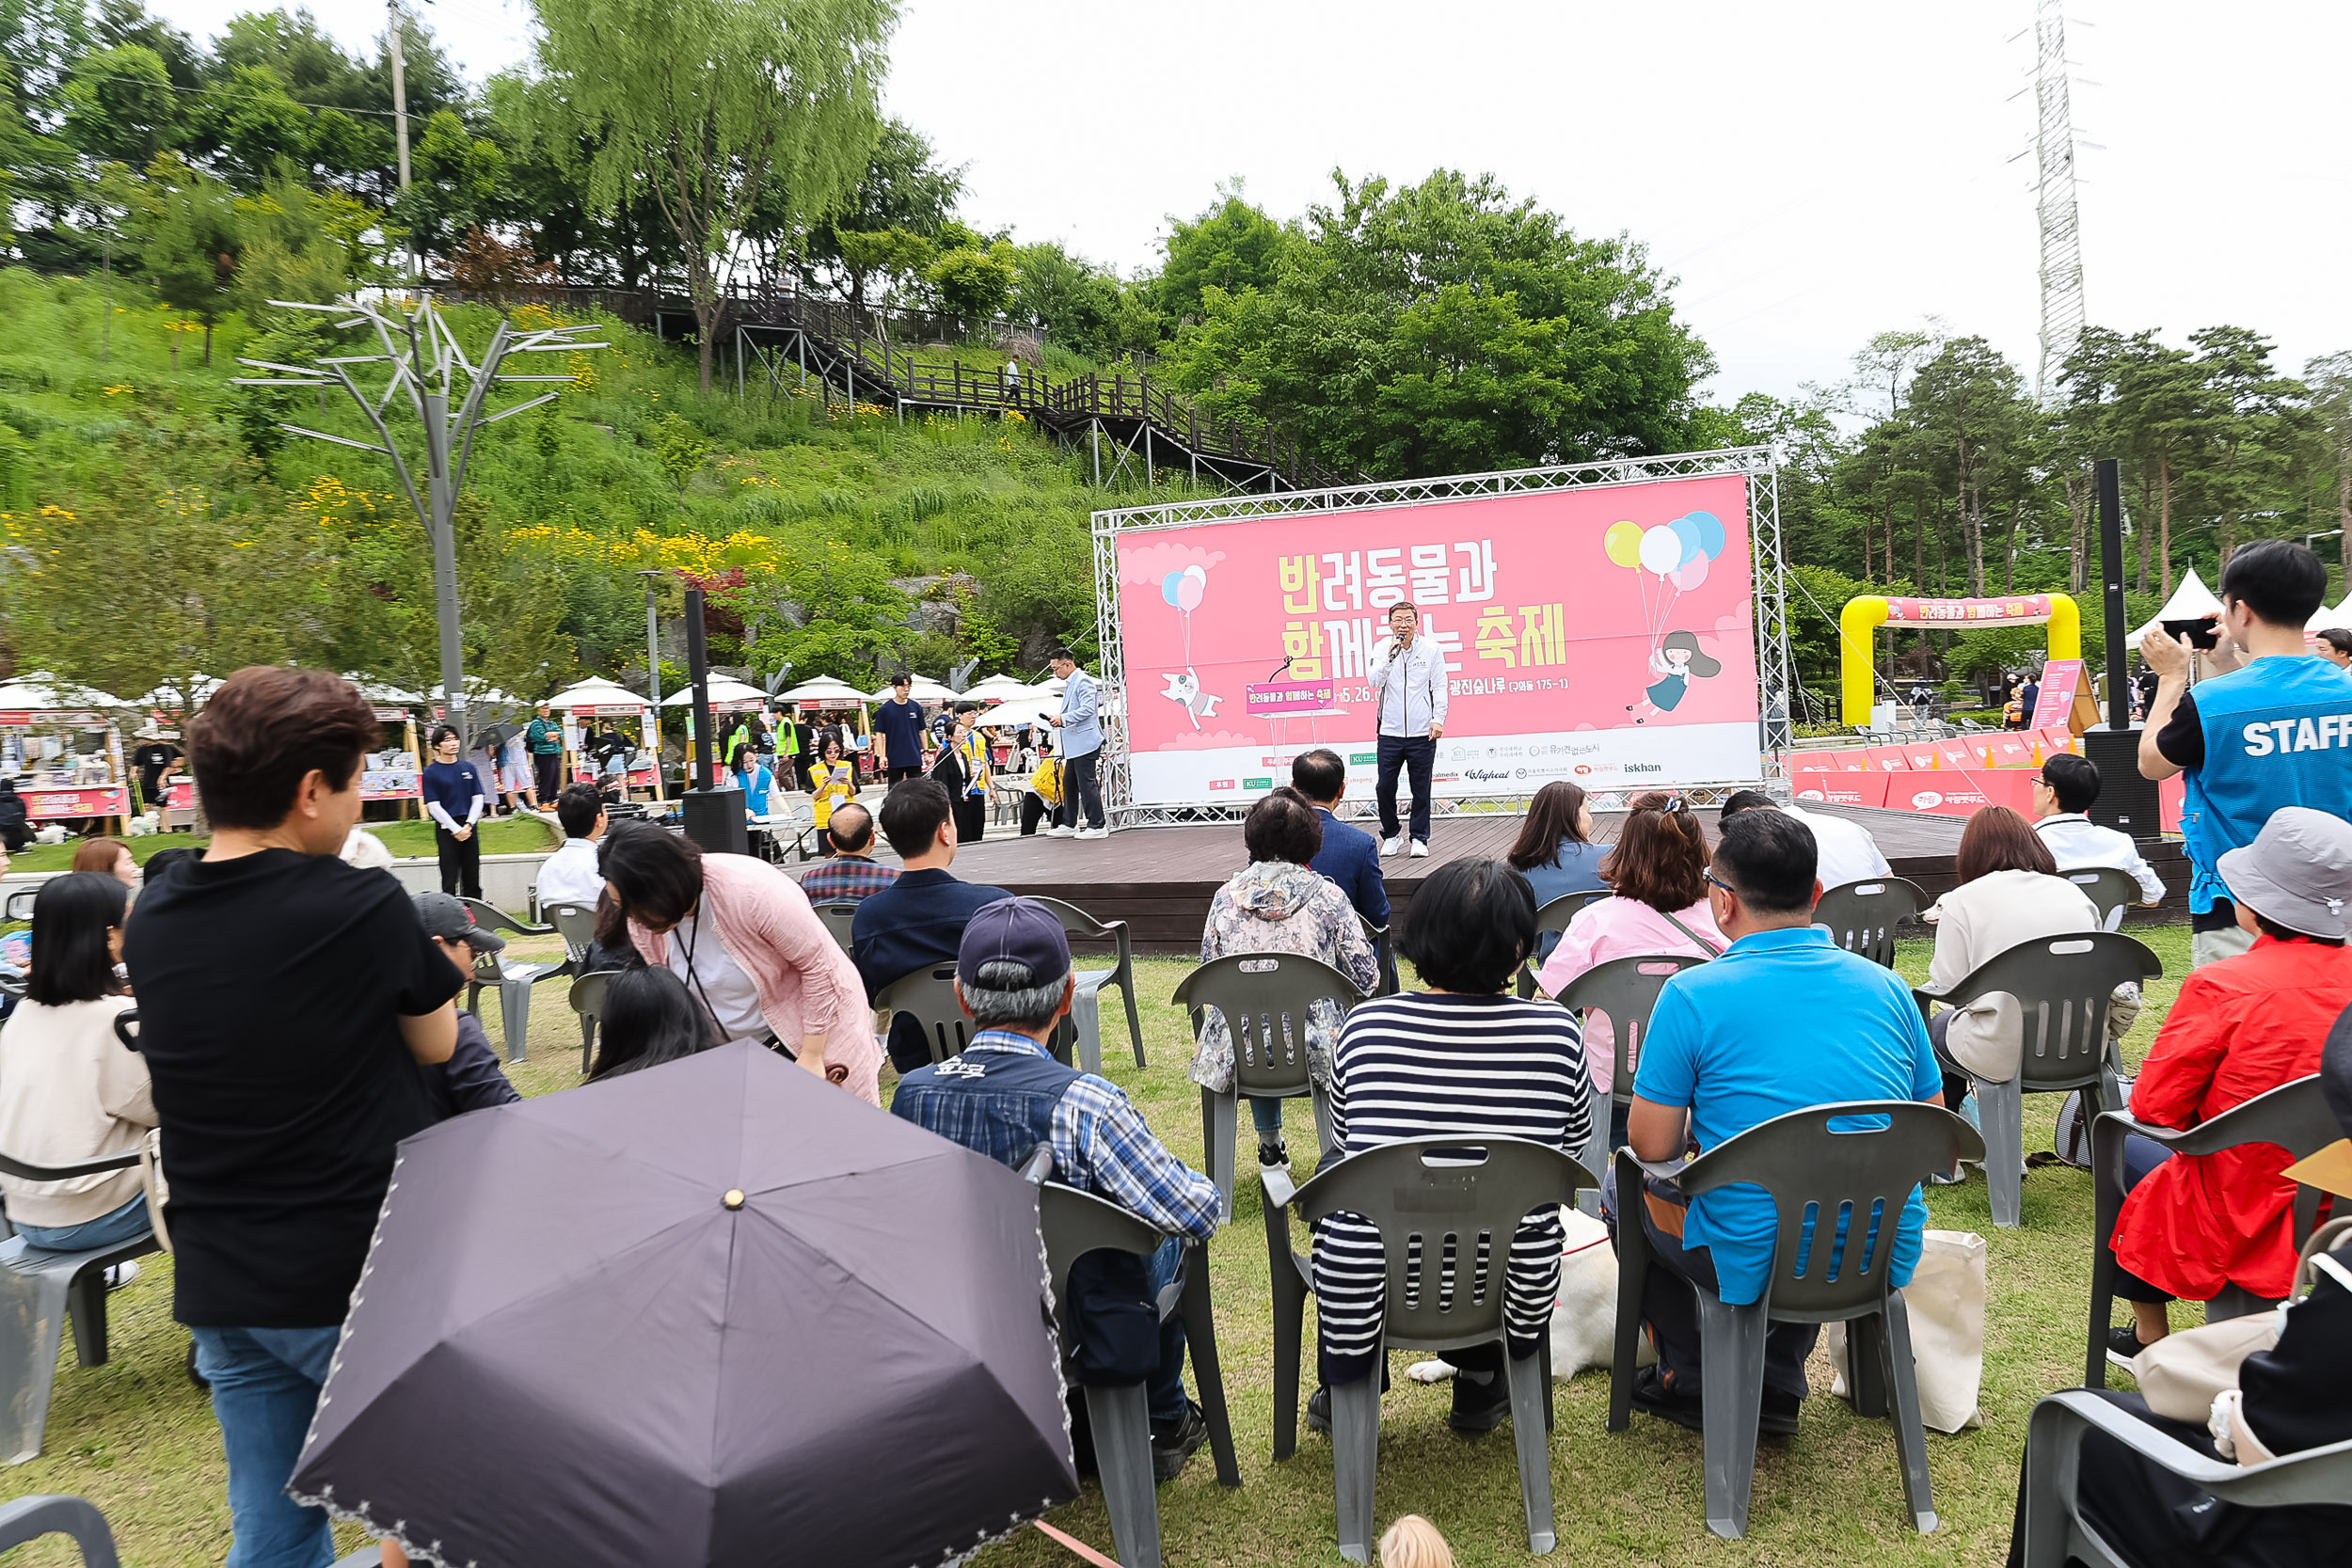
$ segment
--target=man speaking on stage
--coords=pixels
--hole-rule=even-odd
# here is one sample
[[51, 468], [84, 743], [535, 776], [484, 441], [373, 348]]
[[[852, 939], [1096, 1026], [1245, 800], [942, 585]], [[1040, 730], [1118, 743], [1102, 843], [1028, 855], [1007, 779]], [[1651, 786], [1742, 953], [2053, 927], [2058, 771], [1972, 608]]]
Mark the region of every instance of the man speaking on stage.
[[1442, 734], [1448, 701], [1448, 680], [1443, 651], [1419, 636], [1419, 611], [1411, 603], [1398, 603], [1389, 612], [1391, 640], [1381, 646], [1368, 673], [1378, 705], [1376, 799], [1382, 829], [1381, 856], [1392, 857], [1405, 847], [1406, 836], [1396, 807], [1399, 768], [1408, 768], [1412, 799], [1410, 855], [1427, 856], [1435, 744]]

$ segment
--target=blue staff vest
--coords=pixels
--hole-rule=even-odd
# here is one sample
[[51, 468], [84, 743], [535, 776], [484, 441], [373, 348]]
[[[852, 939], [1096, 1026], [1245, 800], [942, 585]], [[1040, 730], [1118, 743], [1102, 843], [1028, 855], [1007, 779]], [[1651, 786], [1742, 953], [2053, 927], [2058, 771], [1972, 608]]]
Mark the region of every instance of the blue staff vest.
[[2251, 844], [2271, 812], [2287, 805], [2306, 806], [2352, 820], [2352, 673], [2318, 657], [2270, 656], [2258, 658], [2240, 671], [2201, 682], [2192, 691], [2205, 743], [2204, 762], [2187, 773], [2182, 832], [2193, 868], [2190, 905], [2193, 913], [2209, 913], [2217, 899], [2232, 896], [2217, 869], [2222, 852]]

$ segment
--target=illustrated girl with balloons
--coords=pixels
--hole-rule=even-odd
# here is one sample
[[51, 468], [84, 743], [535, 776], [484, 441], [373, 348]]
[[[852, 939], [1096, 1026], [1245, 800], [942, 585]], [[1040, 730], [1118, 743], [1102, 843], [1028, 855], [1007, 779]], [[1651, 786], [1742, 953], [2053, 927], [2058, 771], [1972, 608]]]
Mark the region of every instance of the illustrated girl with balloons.
[[1645, 530], [1631, 521], [1618, 521], [1604, 532], [1604, 550], [1613, 563], [1634, 571], [1641, 589], [1650, 646], [1646, 667], [1661, 678], [1646, 689], [1641, 701], [1627, 705], [1637, 724], [1675, 709], [1687, 694], [1692, 677], [1709, 678], [1721, 673], [1721, 662], [1704, 654], [1693, 632], [1665, 629], [1681, 594], [1704, 585], [1711, 564], [1726, 546], [1726, 531], [1720, 518], [1708, 512], [1695, 512]]

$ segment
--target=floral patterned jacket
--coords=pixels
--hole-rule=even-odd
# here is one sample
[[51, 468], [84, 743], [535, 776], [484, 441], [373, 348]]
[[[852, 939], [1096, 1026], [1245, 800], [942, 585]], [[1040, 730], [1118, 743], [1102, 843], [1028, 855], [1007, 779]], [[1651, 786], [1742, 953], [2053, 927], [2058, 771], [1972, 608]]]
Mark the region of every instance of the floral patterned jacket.
[[[1241, 953], [1291, 953], [1321, 959], [1346, 975], [1368, 994], [1378, 981], [1377, 958], [1353, 905], [1336, 884], [1306, 865], [1283, 862], [1256, 862], [1227, 882], [1214, 896], [1201, 944], [1202, 962]], [[1212, 1007], [1204, 1019], [1190, 1075], [1195, 1082], [1220, 1093], [1232, 1088], [1235, 1057], [1231, 1033], [1221, 1014]], [[1311, 1007], [1307, 1037], [1310, 1070], [1316, 1083], [1328, 1083], [1330, 1055], [1343, 1019], [1337, 1006], [1320, 1000]]]

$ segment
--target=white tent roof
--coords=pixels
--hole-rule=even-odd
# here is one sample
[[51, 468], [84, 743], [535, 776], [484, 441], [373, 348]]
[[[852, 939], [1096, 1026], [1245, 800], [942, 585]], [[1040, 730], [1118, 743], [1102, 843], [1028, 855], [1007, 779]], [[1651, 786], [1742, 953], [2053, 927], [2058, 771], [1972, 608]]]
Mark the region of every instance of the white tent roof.
[[[918, 675], [914, 676], [910, 684], [910, 698], [919, 704], [952, 703], [958, 695], [941, 682]], [[886, 702], [895, 699], [895, 689], [887, 683], [868, 695], [866, 700], [874, 702]]]
[[2348, 594], [2344, 602], [2332, 608], [2323, 603], [2306, 623], [2306, 633], [2315, 634], [2320, 631], [2334, 628], [2352, 628], [2352, 594]]
[[93, 688], [60, 682], [47, 671], [36, 671], [0, 687], [0, 709], [52, 710], [129, 706], [121, 699]]
[[[710, 703], [766, 702], [766, 693], [741, 681], [726, 677], [714, 677], [707, 682], [707, 699]], [[690, 706], [694, 697], [691, 685], [663, 699], [662, 706]]]
[[1031, 694], [1031, 688], [1016, 676], [1009, 674], [994, 674], [987, 677], [972, 685], [960, 694], [962, 698], [984, 702], [1008, 700]]
[[819, 702], [846, 706], [862, 705], [866, 700], [863, 694], [846, 683], [831, 677], [819, 676], [778, 694], [778, 702]]
[[2221, 603], [2192, 568], [2186, 573], [2164, 606], [2151, 621], [2133, 631], [2126, 640], [2128, 645], [2136, 648], [2147, 634], [2157, 629], [2163, 621], [2195, 619], [2217, 612], [2222, 609]]
[[641, 709], [649, 705], [644, 696], [600, 678], [581, 681], [548, 699], [550, 707], [564, 711], [586, 707], [633, 705]]
[[1058, 699], [1041, 698], [1032, 694], [1011, 698], [979, 714], [979, 723], [986, 728], [1014, 728], [1041, 725], [1049, 714], [1058, 714], [1059, 706]]
[[[373, 703], [403, 705], [421, 705], [429, 700], [422, 694], [376, 678], [347, 671], [342, 677], [352, 683], [365, 699]], [[199, 676], [199, 696], [208, 696], [212, 686], [218, 685], [206, 677]]]

